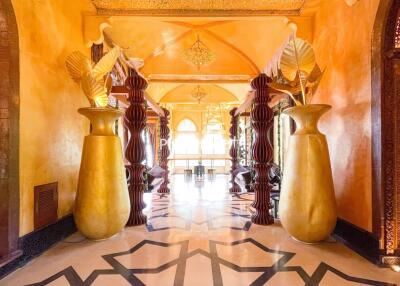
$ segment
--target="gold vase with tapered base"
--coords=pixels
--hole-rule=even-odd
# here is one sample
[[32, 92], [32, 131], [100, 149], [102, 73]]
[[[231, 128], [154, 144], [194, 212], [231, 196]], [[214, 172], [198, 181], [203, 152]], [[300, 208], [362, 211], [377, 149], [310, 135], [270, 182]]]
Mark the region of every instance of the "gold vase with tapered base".
[[92, 240], [99, 240], [106, 239], [120, 232], [124, 227], [128, 219], [130, 211], [130, 203], [125, 172], [121, 143], [119, 137], [114, 134], [113, 127], [114, 123], [123, 113], [122, 111], [109, 108], [82, 108], [77, 111], [85, 116], [90, 120], [92, 128], [91, 134], [85, 137], [80, 168], [77, 193], [74, 210], [74, 217], [77, 227], [83, 235]]
[[296, 123], [296, 132], [290, 136], [289, 143], [288, 153], [285, 160], [285, 166], [281, 191], [279, 209], [279, 214], [282, 225], [289, 234], [296, 239], [303, 242], [312, 243], [318, 242], [327, 238], [333, 230], [335, 226], [337, 217], [337, 213], [333, 182], [328, 148], [326, 137], [318, 129], [317, 125], [321, 116], [331, 108], [329, 105], [315, 104], [309, 105], [299, 106], [286, 109], [284, 113], [288, 115], [294, 119]]

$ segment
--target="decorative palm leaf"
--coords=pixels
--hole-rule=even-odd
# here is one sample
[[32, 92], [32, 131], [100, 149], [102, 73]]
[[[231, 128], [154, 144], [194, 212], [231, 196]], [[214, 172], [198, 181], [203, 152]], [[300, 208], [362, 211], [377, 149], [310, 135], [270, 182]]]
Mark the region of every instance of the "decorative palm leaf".
[[116, 46], [100, 59], [93, 69], [93, 76], [94, 76], [96, 80], [101, 80], [106, 74], [110, 72], [115, 64], [115, 63], [121, 54], [121, 49], [117, 46]]
[[289, 81], [293, 81], [300, 72], [307, 75], [314, 69], [316, 63], [315, 56], [314, 52], [310, 44], [304, 40], [297, 38], [288, 43], [282, 54], [280, 62], [280, 66], [282, 73]]
[[267, 85], [276, 90], [284, 93], [290, 96], [295, 103], [297, 105], [301, 105], [301, 104], [294, 96], [301, 93], [301, 89], [297, 86], [293, 87], [288, 84], [284, 84], [272, 82]]
[[96, 80], [93, 75], [89, 73], [85, 73], [82, 77], [81, 84], [82, 89], [85, 94], [91, 103], [98, 107], [99, 106], [103, 107], [107, 106], [108, 101], [107, 90], [104, 85], [101, 84], [97, 81]]
[[83, 73], [87, 73], [91, 71], [91, 65], [89, 59], [79, 51], [76, 51], [67, 57], [66, 62], [66, 67], [68, 72], [73, 80], [79, 83], [82, 77]]
[[307, 92], [306, 93], [306, 104], [310, 104], [314, 95], [316, 92], [319, 86], [321, 80], [325, 71], [324, 69], [322, 72], [317, 63], [315, 68], [311, 74], [309, 75], [306, 87]]
[[108, 102], [108, 95], [111, 90], [112, 84], [112, 78], [108, 75], [106, 78], [105, 75], [111, 71], [121, 53], [120, 47], [115, 47], [109, 52], [92, 68], [92, 65], [89, 59], [79, 51], [73, 52], [66, 60], [66, 67], [72, 79], [81, 84], [82, 89], [92, 106], [101, 107], [107, 106]]

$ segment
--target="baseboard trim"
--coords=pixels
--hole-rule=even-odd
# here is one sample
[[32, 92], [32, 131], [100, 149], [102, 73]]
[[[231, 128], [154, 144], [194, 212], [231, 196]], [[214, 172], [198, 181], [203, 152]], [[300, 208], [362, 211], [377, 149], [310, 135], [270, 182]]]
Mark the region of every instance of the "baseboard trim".
[[48, 249], [53, 245], [58, 242], [77, 231], [74, 220], [72, 215], [68, 215], [55, 223], [43, 228], [39, 230], [28, 234], [22, 237], [20, 237], [19, 242], [20, 248], [22, 251], [22, 255], [10, 262], [1, 267], [0, 268], [0, 279], [4, 277], [17, 269], [23, 266], [34, 258], [40, 255]]
[[338, 219], [335, 229], [333, 234], [335, 238], [357, 253], [371, 262], [379, 266], [383, 266], [382, 262], [380, 258], [381, 254], [379, 247], [379, 241], [373, 234], [354, 225], [342, 219]]

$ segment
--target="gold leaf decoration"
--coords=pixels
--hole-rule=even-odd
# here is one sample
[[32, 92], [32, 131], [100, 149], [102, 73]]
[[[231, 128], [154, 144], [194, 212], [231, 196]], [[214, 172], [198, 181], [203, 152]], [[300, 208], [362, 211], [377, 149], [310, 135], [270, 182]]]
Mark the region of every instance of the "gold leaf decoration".
[[89, 73], [85, 73], [82, 77], [81, 84], [82, 89], [85, 94], [91, 103], [95, 105], [97, 107], [103, 107], [107, 106], [108, 101], [107, 90], [104, 85], [103, 85], [97, 81], [96, 80], [93, 75]]
[[312, 46], [304, 40], [296, 38], [288, 43], [283, 52], [280, 61], [280, 69], [278, 74], [269, 85], [273, 89], [277, 90], [289, 95], [294, 101], [296, 105], [303, 105], [310, 104], [311, 100], [317, 89], [323, 75], [320, 68], [316, 62], [315, 55]]
[[94, 76], [96, 80], [101, 80], [107, 73], [111, 71], [117, 60], [121, 54], [121, 49], [117, 46], [112, 49], [100, 59], [93, 69], [93, 76]]
[[317, 63], [314, 69], [309, 76], [308, 79], [306, 87], [306, 104], [310, 104], [314, 95], [316, 92], [319, 86], [321, 80], [325, 71], [326, 70], [322, 71], [321, 70]]
[[121, 53], [121, 49], [119, 47], [115, 47], [101, 59], [93, 68], [90, 60], [85, 55], [78, 51], [76, 51], [67, 57], [66, 62], [66, 67], [68, 72], [73, 80], [80, 84], [83, 91], [92, 106], [97, 107], [106, 107], [108, 104], [108, 94], [110, 93], [112, 85], [112, 78], [108, 74], [112, 69]]
[[290, 96], [295, 103], [297, 105], [301, 105], [301, 101], [300, 103], [294, 96], [302, 92], [298, 85], [293, 87], [288, 84], [276, 83], [277, 82], [272, 82], [267, 85], [276, 90], [284, 93]]
[[72, 79], [78, 83], [80, 82], [83, 73], [86, 73], [91, 71], [91, 67], [90, 60], [84, 55], [80, 52], [76, 51], [67, 57], [66, 62], [66, 67], [68, 72]]
[[312, 46], [307, 42], [299, 38], [296, 38], [288, 43], [288, 44], [284, 50], [280, 62], [280, 68], [283, 74], [289, 81], [293, 81], [300, 72], [307, 75], [314, 69], [316, 63], [315, 56]]

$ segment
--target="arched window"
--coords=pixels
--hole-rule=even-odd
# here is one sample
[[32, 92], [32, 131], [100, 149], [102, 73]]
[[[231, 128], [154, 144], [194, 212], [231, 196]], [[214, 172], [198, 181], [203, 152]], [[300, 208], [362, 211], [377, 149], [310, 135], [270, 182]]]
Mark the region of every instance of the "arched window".
[[196, 132], [196, 127], [192, 120], [187, 119], [183, 119], [179, 124], [177, 128], [177, 131], [180, 132]]
[[225, 154], [225, 142], [223, 134], [223, 127], [222, 125], [219, 121], [215, 120], [211, 120], [206, 126], [205, 130], [205, 134], [202, 140], [202, 152], [203, 154], [214, 155], [221, 155]]
[[177, 130], [177, 136], [175, 140], [175, 154], [183, 155], [188, 154], [199, 154], [199, 141], [196, 134], [197, 129], [195, 124], [191, 120], [187, 119], [183, 119], [178, 125]]

